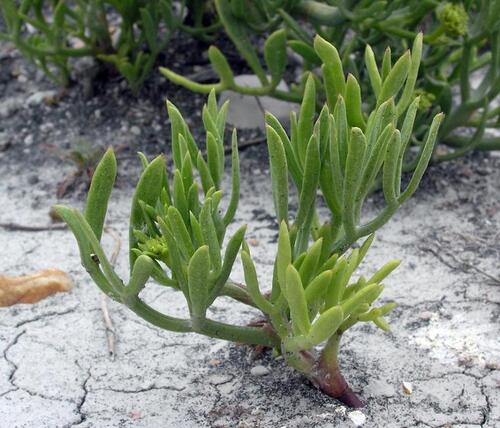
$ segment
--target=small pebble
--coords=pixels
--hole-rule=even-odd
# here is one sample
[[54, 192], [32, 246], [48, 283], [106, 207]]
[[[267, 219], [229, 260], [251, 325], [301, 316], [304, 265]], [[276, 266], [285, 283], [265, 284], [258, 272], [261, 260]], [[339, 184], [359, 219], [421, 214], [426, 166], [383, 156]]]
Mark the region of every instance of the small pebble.
[[338, 415], [345, 416], [346, 414], [346, 408], [343, 406], [337, 406], [334, 410]]
[[39, 179], [37, 175], [30, 175], [28, 178], [28, 184], [33, 185], [38, 183], [39, 181]]
[[356, 427], [362, 426], [365, 422], [366, 418], [365, 414], [358, 410], [348, 413], [349, 420], [350, 418]]
[[130, 132], [134, 135], [139, 136], [141, 133], [141, 131], [139, 127], [137, 126], [133, 126], [130, 128]]
[[25, 138], [24, 140], [24, 144], [27, 146], [29, 146], [33, 144], [33, 142], [34, 138], [32, 134], [28, 134]]
[[50, 122], [48, 122], [40, 125], [40, 131], [45, 132], [47, 132], [54, 128], [54, 124]]
[[419, 314], [419, 318], [422, 320], [427, 321], [431, 320], [434, 314], [433, 312], [428, 311], [424, 311]]
[[227, 375], [215, 375], [215, 374], [208, 377], [208, 382], [213, 385], [221, 385], [230, 382], [233, 378], [233, 376]]
[[43, 103], [46, 99], [54, 97], [57, 93], [54, 91], [40, 91], [34, 93], [28, 97], [26, 101], [28, 105], [38, 105]]
[[270, 370], [266, 367], [261, 365], [260, 365], [253, 367], [251, 370], [251, 375], [261, 377], [259, 376], [264, 376], [269, 374]]
[[5, 99], [0, 102], [0, 118], [7, 118], [18, 110], [24, 105], [24, 101], [23, 99], [19, 97], [20, 98], [9, 98]]
[[0, 133], [0, 151], [4, 151], [4, 150], [8, 149], [11, 144], [11, 141], [9, 136], [5, 133]]
[[256, 407], [251, 410], [251, 415], [255, 416], [258, 415], [262, 415], [263, 412], [262, 411], [259, 407]]
[[217, 359], [213, 359], [208, 362], [208, 364], [209, 366], [214, 367], [220, 366], [222, 363], [222, 361]]

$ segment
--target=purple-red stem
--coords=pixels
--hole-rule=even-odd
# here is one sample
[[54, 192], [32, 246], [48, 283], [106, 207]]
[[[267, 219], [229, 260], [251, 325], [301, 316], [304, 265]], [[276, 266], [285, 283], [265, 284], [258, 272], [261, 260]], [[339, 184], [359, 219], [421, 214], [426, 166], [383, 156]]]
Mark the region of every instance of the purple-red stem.
[[[341, 333], [337, 332], [330, 338], [321, 353], [319, 358], [311, 372], [308, 376], [314, 384], [322, 391], [328, 395], [338, 400], [348, 406], [354, 408], [359, 408], [365, 405], [355, 393], [354, 393], [341, 373], [338, 361], [338, 353], [341, 337]], [[302, 358], [311, 362], [313, 358], [311, 354], [307, 352], [307, 357], [303, 352]]]

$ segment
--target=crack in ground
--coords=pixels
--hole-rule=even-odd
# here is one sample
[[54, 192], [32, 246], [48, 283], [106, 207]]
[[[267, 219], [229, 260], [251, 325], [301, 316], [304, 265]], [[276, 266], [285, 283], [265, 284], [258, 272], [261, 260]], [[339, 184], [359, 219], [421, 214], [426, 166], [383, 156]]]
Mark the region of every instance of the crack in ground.
[[10, 372], [7, 380], [15, 389], [8, 392], [12, 392], [20, 388], [14, 383], [14, 376], [18, 369], [18, 367], [13, 360], [9, 359], [8, 355], [7, 355], [10, 350], [17, 344], [19, 340], [26, 332], [26, 330], [23, 330], [17, 334], [14, 338], [5, 348], [3, 352], [3, 358], [11, 368], [11, 372]]
[[206, 413], [207, 418], [211, 421], [209, 422], [212, 423], [221, 415], [219, 415], [221, 404], [223, 401], [223, 394], [220, 390], [219, 387], [227, 384], [233, 382], [236, 377], [234, 374], [230, 374], [228, 380], [222, 382], [216, 383], [209, 383], [215, 389], [216, 398], [212, 406]]
[[484, 413], [483, 411], [483, 419], [480, 424], [481, 427], [483, 427], [488, 423], [490, 414], [491, 414], [491, 406], [490, 399], [488, 395], [485, 391], [486, 387], [483, 385], [481, 385], [480, 389], [483, 396], [484, 396], [486, 403], [486, 408]]
[[17, 388], [11, 389], [10, 389], [1, 393], [0, 394], [0, 398], [5, 396], [11, 393], [12, 392], [14, 392], [20, 389], [16, 387]]
[[417, 425], [418, 426], [422, 426], [430, 428], [436, 428], [434, 427], [433, 426], [426, 423], [420, 420], [416, 419], [415, 422]]
[[397, 305], [397, 309], [409, 310], [421, 306], [427, 306], [438, 305], [438, 309], [442, 309], [444, 303], [447, 303], [451, 301], [446, 300], [446, 296], [442, 296], [441, 298], [433, 300], [425, 300], [411, 304], [402, 303], [398, 303]]
[[[486, 408], [481, 408], [481, 412], [483, 415], [482, 421], [478, 423], [468, 420], [462, 421], [456, 420], [452, 423], [454, 424], [475, 425], [479, 427], [483, 427], [488, 422], [489, 416], [491, 412], [491, 404], [489, 400], [489, 396], [486, 394], [484, 385], [479, 385], [480, 390], [485, 399], [486, 404]], [[413, 380], [416, 382], [423, 381], [436, 380], [440, 380], [450, 376], [461, 375], [472, 378], [477, 381], [482, 381], [487, 375], [488, 377], [489, 372], [482, 376], [475, 375], [465, 371], [456, 371], [442, 374], [438, 376], [434, 376], [426, 378], [420, 378]], [[447, 423], [443, 425], [433, 425], [425, 424], [428, 426], [435, 428], [448, 428], [452, 425]], [[465, 393], [465, 389], [462, 389], [460, 393], [457, 397], [457, 399], [462, 397]], [[425, 423], [421, 421], [416, 421], [423, 424]]]
[[[424, 246], [419, 246], [419, 250], [433, 254], [436, 259], [449, 268], [453, 270], [458, 270], [467, 275], [474, 274], [470, 271], [475, 271], [476, 275], [481, 275], [489, 279], [489, 280], [495, 284], [486, 284], [489, 285], [496, 285], [500, 284], [500, 279], [488, 273], [474, 265], [470, 263], [456, 258], [453, 254], [449, 253], [443, 251], [442, 254], [438, 251], [433, 248]], [[454, 265], [444, 258], [443, 254], [448, 257], [457, 264]], [[440, 246], [439, 240], [437, 245]]]
[[13, 327], [18, 328], [27, 324], [31, 323], [48, 318], [50, 318], [58, 316], [63, 316], [76, 311], [77, 307], [77, 306], [74, 307], [61, 312], [52, 312], [44, 314], [39, 315], [31, 319], [19, 322]]
[[13, 360], [8, 357], [8, 352], [18, 343], [20, 339], [28, 330], [23, 330], [18, 333], [10, 344], [4, 349], [3, 354], [3, 358], [8, 364], [11, 368], [11, 371], [7, 379], [13, 388], [0, 394], [0, 398], [12, 392], [20, 390], [26, 393], [32, 397], [39, 397], [43, 399], [54, 401], [60, 401], [73, 402], [72, 400], [63, 398], [46, 395], [36, 392], [30, 390], [25, 387], [20, 386], [16, 384], [14, 378], [17, 371], [19, 367]]
[[441, 380], [449, 376], [463, 375], [467, 377], [473, 378], [475, 380], [480, 381], [484, 379], [491, 372], [489, 372], [482, 376], [477, 375], [470, 373], [466, 371], [451, 371], [446, 373], [445, 373], [435, 376], [419, 378], [414, 379], [414, 381], [420, 381]]
[[222, 394], [218, 387], [221, 385], [213, 385], [215, 390], [216, 396], [216, 398], [213, 404], [210, 409], [206, 414], [210, 421], [210, 423], [212, 423], [217, 419], [218, 409], [220, 408], [220, 404], [222, 400]]
[[64, 398], [56, 396], [47, 395], [36, 392], [30, 390], [25, 387], [21, 387], [16, 385], [17, 389], [22, 391], [26, 393], [31, 397], [37, 397], [41, 398], [45, 400], [56, 401], [63, 402], [74, 403], [74, 400]]
[[[77, 422], [70, 425], [67, 427], [69, 428], [80, 425], [85, 421], [87, 417], [85, 413], [82, 409], [86, 401], [89, 391], [87, 387], [87, 382], [91, 379], [92, 373], [90, 367], [87, 371], [87, 376], [84, 381], [82, 385], [83, 394], [80, 400], [76, 406], [76, 412], [79, 417], [79, 419]], [[81, 368], [77, 360], [75, 363]]]
[[229, 374], [229, 379], [221, 382], [216, 383], [210, 382], [212, 386], [213, 385], [217, 390], [217, 387], [228, 384], [229, 383], [233, 382], [236, 376], [233, 374]]

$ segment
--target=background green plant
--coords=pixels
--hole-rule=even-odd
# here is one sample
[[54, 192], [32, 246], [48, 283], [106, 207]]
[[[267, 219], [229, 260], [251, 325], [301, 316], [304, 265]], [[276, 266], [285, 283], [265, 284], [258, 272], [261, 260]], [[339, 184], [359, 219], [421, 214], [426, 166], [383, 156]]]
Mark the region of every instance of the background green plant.
[[0, 33], [0, 40], [12, 41], [20, 51], [54, 80], [64, 85], [68, 83], [70, 76], [70, 59], [80, 57], [94, 57], [104, 62], [111, 63], [127, 80], [133, 90], [137, 90], [149, 75], [159, 54], [165, 50], [173, 34], [178, 30], [186, 31], [196, 37], [205, 38], [218, 27], [217, 21], [205, 23], [203, 19], [207, 16], [205, 3], [196, 0], [176, 2], [169, 0], [77, 0], [70, 1], [58, 0], [2, 0], [0, 6], [6, 27], [6, 33]]
[[[257, 271], [245, 240], [246, 224], [226, 240], [227, 227], [235, 216], [240, 194], [240, 172], [236, 131], [232, 132], [231, 189], [225, 211], [220, 209], [223, 196], [222, 181], [225, 167], [224, 130], [228, 104], [218, 108], [214, 90], [210, 95], [202, 115], [206, 136], [206, 157], [200, 150], [179, 111], [168, 101], [167, 106], [172, 128], [173, 174], [167, 174], [164, 156], [160, 156], [150, 162], [141, 154], [143, 172], [135, 190], [130, 217], [129, 253], [131, 273], [127, 286], [116, 274], [103, 251], [100, 242], [108, 201], [116, 174], [116, 161], [111, 150], [106, 153], [95, 172], [84, 212], [60, 206], [55, 209], [75, 234], [84, 266], [101, 290], [154, 325], [177, 332], [193, 332], [222, 339], [271, 347], [323, 391], [351, 406], [363, 405], [340, 373], [338, 354], [341, 337], [348, 329], [361, 322], [372, 322], [384, 331], [390, 329], [384, 316], [394, 308], [393, 302], [376, 307], [376, 302], [384, 287], [382, 282], [400, 262], [392, 261], [370, 276], [352, 277], [369, 250], [375, 233], [416, 190], [429, 161], [443, 115], [439, 114], [433, 119], [409, 183], [402, 189], [401, 178], [405, 148], [411, 136], [420, 99], [413, 96], [412, 54], [408, 53], [400, 58], [384, 80], [379, 93], [379, 102], [364, 124], [360, 115], [361, 107], [357, 81], [351, 74], [347, 79], [330, 69], [325, 72], [325, 83], [338, 89], [337, 95], [316, 114], [316, 82], [312, 74], [307, 78], [300, 114], [291, 116], [291, 130], [289, 134], [271, 113], [266, 116], [268, 146], [273, 196], [279, 234], [270, 293], [261, 292]], [[207, 310], [219, 296], [227, 296], [261, 310], [265, 318], [258, 327], [231, 325], [207, 318]], [[150, 277], [163, 286], [171, 287], [183, 293], [189, 314], [187, 319], [175, 318], [155, 310], [141, 299], [140, 294]], [[381, 174], [385, 206], [371, 221], [361, 221], [365, 199]], [[239, 252], [244, 269], [245, 285], [235, 283], [229, 279]], [[299, 194], [297, 212], [289, 212], [289, 176]], [[315, 42], [318, 52], [332, 54], [336, 48], [318, 36]], [[330, 213], [322, 219], [317, 209], [320, 192]], [[364, 239], [359, 248], [352, 248], [360, 239]], [[344, 99], [343, 84], [350, 95]], [[314, 349], [324, 344], [318, 355]]]
[[[449, 160], [475, 150], [491, 150], [500, 148], [500, 138], [485, 136], [485, 129], [500, 127], [500, 109], [497, 104], [500, 86], [500, 0], [444, 2], [430, 0], [400, 1], [332, 0], [320, 1], [298, 0], [279, 1], [215, 0], [218, 13], [225, 30], [238, 50], [260, 81], [260, 87], [249, 87], [236, 84], [229, 65], [223, 55], [213, 45], [208, 52], [213, 66], [220, 77], [220, 82], [215, 84], [198, 84], [165, 68], [161, 70], [169, 79], [194, 91], [207, 93], [213, 88], [219, 91], [226, 89], [257, 96], [268, 95], [284, 100], [300, 102], [304, 94], [306, 72], [296, 81], [289, 82], [289, 91], [277, 86], [284, 77], [289, 48], [300, 56], [305, 72], [311, 71], [319, 76], [320, 68], [325, 66], [325, 59], [319, 55], [312, 42], [315, 32], [336, 46], [343, 70], [354, 75], [360, 83], [364, 101], [363, 114], [365, 118], [378, 101], [377, 92], [370, 98], [372, 91], [369, 85], [377, 84], [364, 66], [367, 60], [372, 67], [379, 66], [382, 81], [392, 67], [391, 57], [402, 56], [420, 31], [424, 31], [423, 45], [421, 49], [422, 65], [419, 76], [419, 93], [427, 108], [419, 111], [412, 142], [419, 145], [428, 129], [431, 118], [438, 110], [447, 114], [437, 140], [442, 148], [434, 153], [434, 161]], [[318, 85], [318, 109], [328, 97], [329, 88]], [[269, 34], [262, 47], [254, 45], [251, 41], [254, 33]], [[472, 74], [475, 70], [483, 73], [478, 86], [472, 84]], [[373, 59], [372, 50], [383, 63], [376, 65]], [[408, 163], [404, 169], [412, 169], [412, 163]]]

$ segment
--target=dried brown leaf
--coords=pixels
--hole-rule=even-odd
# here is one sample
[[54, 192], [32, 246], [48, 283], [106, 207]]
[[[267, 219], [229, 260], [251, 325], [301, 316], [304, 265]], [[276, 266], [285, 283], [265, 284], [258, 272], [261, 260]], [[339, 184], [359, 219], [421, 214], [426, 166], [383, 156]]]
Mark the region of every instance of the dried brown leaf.
[[60, 292], [68, 292], [72, 287], [72, 282], [68, 274], [58, 269], [46, 269], [29, 275], [16, 277], [6, 276], [0, 276], [0, 307], [10, 306], [21, 303], [25, 303], [30, 304], [35, 303], [53, 294]]

